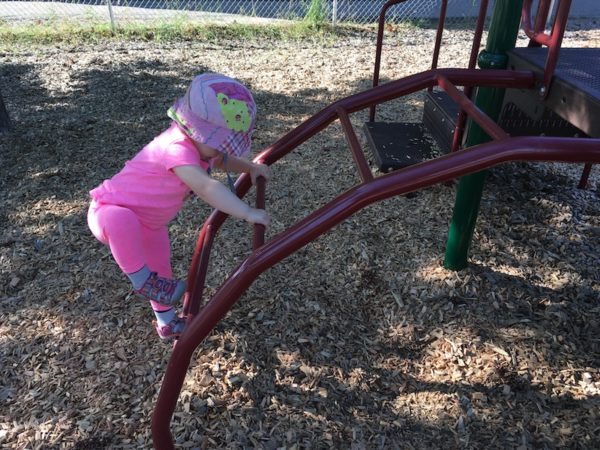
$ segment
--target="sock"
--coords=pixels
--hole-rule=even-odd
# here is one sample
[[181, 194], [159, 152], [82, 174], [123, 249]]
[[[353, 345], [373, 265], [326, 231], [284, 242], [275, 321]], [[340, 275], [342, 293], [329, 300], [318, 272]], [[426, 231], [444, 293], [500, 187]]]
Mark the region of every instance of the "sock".
[[162, 311], [160, 311], [154, 310], [154, 313], [157, 320], [159, 326], [164, 326], [168, 324], [175, 318], [176, 314], [175, 308], [170, 308], [170, 309]]
[[145, 282], [148, 278], [150, 276], [151, 272], [145, 264], [141, 269], [133, 273], [126, 274], [130, 280], [135, 290], [139, 290], [143, 286]]

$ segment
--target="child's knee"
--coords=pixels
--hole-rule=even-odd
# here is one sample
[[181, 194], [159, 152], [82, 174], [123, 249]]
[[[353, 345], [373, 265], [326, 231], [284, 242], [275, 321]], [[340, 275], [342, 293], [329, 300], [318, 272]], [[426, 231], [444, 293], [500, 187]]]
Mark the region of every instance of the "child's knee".
[[90, 227], [95, 236], [101, 241], [105, 243], [119, 235], [138, 235], [140, 226], [139, 220], [134, 212], [129, 209], [120, 206], [112, 205], [102, 204], [93, 212]]

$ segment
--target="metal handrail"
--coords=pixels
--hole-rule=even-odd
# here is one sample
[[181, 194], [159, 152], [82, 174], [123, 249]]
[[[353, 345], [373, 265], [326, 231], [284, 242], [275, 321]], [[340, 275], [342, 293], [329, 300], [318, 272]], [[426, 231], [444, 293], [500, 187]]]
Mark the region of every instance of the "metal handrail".
[[[271, 165], [301, 144], [324, 129], [339, 117], [340, 108], [348, 114], [362, 110], [371, 106], [401, 97], [439, 84], [439, 76], [443, 77], [455, 85], [470, 86], [530, 88], [535, 83], [532, 72], [522, 71], [461, 69], [436, 69], [423, 72], [378, 86], [335, 102], [314, 115], [259, 154], [254, 161], [260, 163]], [[183, 314], [187, 316], [189, 322], [197, 315], [202, 301], [211, 247], [216, 234], [229, 215], [215, 209], [206, 221], [199, 234], [188, 274], [188, 284], [184, 302]], [[236, 193], [242, 199], [252, 186], [249, 174], [242, 174], [235, 183]]]
[[[489, 0], [481, 0], [476, 25], [474, 39], [468, 64], [468, 68], [472, 69], [476, 67], [477, 60], [479, 53], [479, 49], [481, 42], [485, 21], [488, 9]], [[451, 149], [452, 152], [457, 151], [462, 144], [466, 124], [467, 114], [462, 108], [459, 111], [452, 140]], [[473, 93], [473, 88], [469, 86], [464, 89], [465, 95], [470, 99]]]
[[378, 201], [404, 194], [489, 168], [502, 163], [513, 161], [544, 161], [577, 163], [586, 162], [600, 163], [600, 139], [591, 139], [536, 137], [517, 137], [488, 143], [458, 152], [453, 153], [390, 173], [354, 187], [325, 206], [310, 215], [254, 252], [238, 266], [216, 292], [211, 300], [184, 332], [174, 349], [168, 364], [152, 418], [152, 432], [155, 449], [174, 449], [169, 428], [170, 421], [193, 354], [202, 341], [259, 275], [363, 208]]
[[[373, 88], [379, 85], [380, 68], [383, 39], [385, 24], [385, 18], [388, 10], [391, 6], [408, 1], [406, 0], [388, 0], [383, 6], [380, 12], [378, 23], [378, 28], [376, 46], [376, 51], [374, 67], [373, 84]], [[436, 69], [437, 65], [442, 36], [445, 22], [448, 0], [442, 0], [440, 11], [432, 61], [431, 69]], [[375, 115], [376, 104], [370, 107], [369, 116], [369, 121], [373, 123]]]
[[[205, 337], [236, 302], [243, 293], [261, 273], [325, 232], [347, 217], [371, 203], [396, 195], [409, 192], [473, 172], [514, 157], [507, 138], [471, 151], [459, 152], [426, 162], [364, 182], [342, 195], [252, 252], [230, 275], [200, 311], [209, 254], [216, 233], [227, 217], [226, 213], [216, 210], [210, 215], [200, 232], [189, 273], [190, 277], [184, 307], [188, 314], [188, 325], [173, 349], [152, 418], [152, 434], [156, 449], [174, 449], [169, 426], [192, 354]], [[260, 153], [253, 161], [271, 165], [301, 144], [330, 125], [339, 115], [340, 110], [350, 113], [421, 90], [440, 84], [440, 79], [456, 85], [495, 87], [530, 87], [534, 82], [533, 73], [522, 71], [458, 69], [436, 69], [420, 73], [373, 88], [338, 101], [320, 111]], [[537, 141], [515, 141], [526, 142], [524, 156], [536, 157], [545, 152], [552, 154], [552, 140], [547, 147], [534, 145]], [[246, 173], [239, 177], [235, 186], [237, 195], [242, 198], [251, 187], [250, 175]], [[579, 154], [571, 148], [571, 139], [558, 149], [569, 148], [570, 155]], [[561, 152], [561, 158], [566, 158], [566, 152]], [[597, 156], [600, 161], [600, 149]]]
[[493, 139], [504, 139], [510, 136], [502, 129], [502, 128], [468, 98], [466, 94], [462, 92], [446, 78], [441, 75], [438, 78], [438, 85], [447, 93], [449, 97], [457, 103], [462, 111], [469, 116]]
[[531, 13], [533, 0], [524, 0], [522, 11], [522, 26], [526, 35], [530, 38], [530, 42], [529, 46], [533, 47], [543, 45], [548, 47], [548, 54], [546, 60], [544, 71], [543, 84], [539, 91], [541, 97], [546, 98], [548, 94], [551, 81], [555, 71], [568, 18], [572, 0], [559, 0], [556, 14], [550, 34], [545, 32], [545, 28], [550, 10], [551, 0], [539, 0], [539, 4], [535, 24], [532, 26], [532, 17]]

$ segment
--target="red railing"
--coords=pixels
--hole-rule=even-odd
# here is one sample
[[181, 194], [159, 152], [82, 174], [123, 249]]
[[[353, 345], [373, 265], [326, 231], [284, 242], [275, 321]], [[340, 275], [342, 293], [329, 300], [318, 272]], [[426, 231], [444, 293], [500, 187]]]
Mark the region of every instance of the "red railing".
[[190, 324], [174, 348], [163, 381], [152, 419], [152, 430], [155, 449], [174, 449], [169, 428], [170, 421], [193, 353], [201, 342], [260, 274], [315, 239], [359, 210], [373, 203], [390, 197], [404, 194], [489, 168], [498, 164], [511, 161], [538, 161], [583, 162], [600, 163], [600, 139], [520, 137], [495, 141], [418, 164], [377, 178], [369, 182], [358, 185], [307, 217], [254, 252], [238, 266], [216, 292], [210, 301]]
[[[341, 100], [325, 108], [263, 151], [254, 161], [271, 165], [339, 118], [342, 122], [362, 182], [265, 244], [260, 234], [262, 230], [256, 229], [254, 251], [234, 270], [209, 301], [200, 310], [210, 250], [215, 236], [227, 216], [215, 210], [206, 221], [200, 233], [188, 275], [188, 293], [185, 300], [184, 312], [188, 317], [188, 326], [173, 349], [152, 419], [153, 440], [157, 449], [173, 449], [169, 426], [192, 354], [202, 341], [258, 276], [263, 272], [369, 204], [397, 195], [404, 194], [508, 161], [519, 160], [537, 160], [575, 162], [600, 162], [600, 140], [561, 138], [509, 138], [462, 93], [456, 89], [456, 85], [467, 86], [530, 88], [534, 82], [534, 76], [531, 72], [463, 69], [435, 69], [391, 82]], [[432, 160], [376, 178], [363, 167], [364, 156], [354, 141], [355, 136], [348, 114], [436, 85], [448, 91], [450, 96], [460, 102], [466, 113], [496, 140], [490, 143]], [[244, 174], [236, 182], [238, 196], [243, 197], [251, 187], [250, 175]], [[257, 207], [264, 207], [264, 181], [258, 180]]]
[[[552, 0], [540, 0], [535, 18], [535, 24], [532, 25], [532, 16], [531, 12], [533, 4], [532, 0], [524, 0], [522, 15], [522, 26], [527, 36], [530, 38], [529, 47], [539, 47], [543, 45], [548, 46], [548, 53], [545, 64], [542, 85], [539, 91], [541, 97], [545, 99], [548, 95], [553, 76], [557, 65], [563, 38], [566, 28], [572, 0], [559, 0], [550, 34], [545, 32], [547, 22], [551, 13]], [[578, 186], [581, 190], [585, 188], [592, 168], [592, 164], [585, 164]]]
[[[372, 203], [441, 183], [509, 161], [550, 161], [600, 163], [600, 139], [529, 137], [511, 138], [468, 98], [473, 86], [504, 88], [532, 88], [535, 82], [533, 73], [504, 70], [474, 70], [475, 62], [488, 1], [482, 0], [475, 38], [468, 69], [436, 69], [447, 2], [443, 0], [433, 61], [431, 70], [378, 86], [382, 24], [386, 8], [406, 0], [391, 0], [385, 5], [380, 18], [379, 50], [373, 88], [338, 101], [322, 110], [262, 152], [254, 161], [271, 165], [336, 120], [340, 120], [362, 183], [344, 193], [265, 244], [264, 227], [255, 226], [252, 252], [229, 276], [200, 310], [211, 248], [216, 234], [228, 215], [214, 210], [201, 229], [188, 275], [188, 283], [183, 312], [189, 320], [186, 329], [173, 348], [152, 418], [153, 443], [157, 449], [174, 449], [169, 424], [193, 353], [203, 340], [259, 275], [358, 211]], [[470, 116], [494, 141], [374, 178], [364, 156], [349, 117], [351, 113], [370, 108], [373, 115], [375, 105], [433, 86], [442, 87], [459, 106], [463, 120]], [[549, 13], [549, 1], [541, 0], [535, 26], [526, 29], [534, 43], [542, 43], [547, 40], [540, 31], [541, 23]], [[251, 186], [250, 176], [244, 173], [236, 183], [237, 194], [243, 198]], [[260, 178], [257, 182], [256, 206], [261, 209], [265, 207], [265, 182]], [[530, 14], [531, 0], [525, 0], [523, 12], [524, 23], [531, 24]], [[556, 20], [564, 21], [564, 5], [571, 0], [562, 0]], [[551, 40], [551, 45], [556, 45], [556, 34]], [[464, 85], [464, 93], [456, 88]]]
[[555, 71], [568, 18], [572, 0], [558, 0], [559, 2], [550, 34], [545, 33], [546, 24], [551, 10], [552, 0], [539, 0], [539, 3], [535, 19], [535, 24], [532, 26], [532, 14], [533, 0], [524, 0], [522, 11], [522, 26], [525, 33], [530, 38], [529, 47], [538, 47], [543, 45], [548, 47], [548, 53], [545, 66], [543, 84], [539, 91], [542, 98], [545, 98], [548, 94], [551, 81]]
[[[404, 2], [408, 0], [389, 0], [382, 8], [379, 16], [374, 69], [373, 82], [373, 87], [379, 86], [383, 40], [385, 25], [385, 21], [388, 10], [395, 5]], [[477, 19], [472, 47], [469, 62], [467, 67], [471, 69], [475, 68], [487, 12], [489, 0], [481, 0]], [[437, 69], [446, 17], [448, 0], [442, 0], [441, 4], [431, 65], [431, 69]], [[461, 114], [456, 124], [463, 124], [459, 128], [458, 125], [454, 140], [461, 140], [466, 119], [464, 114], [461, 109]], [[375, 118], [376, 104], [370, 108], [369, 117], [369, 121], [373, 122]], [[470, 98], [472, 90], [465, 90], [466, 95]], [[455, 147], [453, 143], [453, 151], [458, 147], [458, 143]]]
[[[533, 75], [529, 72], [488, 70], [484, 72], [472, 69], [438, 69], [427, 71], [382, 85], [339, 101], [322, 110], [258, 155], [256, 161], [271, 165], [290, 151], [331, 124], [336, 118], [341, 121], [362, 181], [371, 179], [372, 175], [351, 126], [348, 115], [359, 110], [415, 92], [439, 85], [441, 79], [445, 79], [447, 84], [462, 85], [466, 87], [477, 85], [487, 87], [512, 87], [519, 88], [532, 87], [534, 80]], [[191, 266], [188, 272], [188, 292], [184, 299], [183, 314], [191, 320], [197, 315], [202, 300], [211, 247], [216, 233], [228, 215], [215, 210], [205, 223], [199, 234]], [[245, 196], [251, 186], [250, 178], [242, 175], [235, 184], [239, 197]]]

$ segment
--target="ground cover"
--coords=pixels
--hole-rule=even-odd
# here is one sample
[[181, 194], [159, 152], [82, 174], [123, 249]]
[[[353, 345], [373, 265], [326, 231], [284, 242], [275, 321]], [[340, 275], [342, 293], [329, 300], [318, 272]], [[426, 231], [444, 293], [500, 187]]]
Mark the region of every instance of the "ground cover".
[[[171, 427], [181, 448], [600, 448], [600, 383], [599, 255], [600, 217], [597, 170], [593, 171], [589, 190], [576, 190], [580, 166], [515, 163], [490, 170], [468, 269], [457, 273], [441, 268], [445, 242], [456, 186], [438, 186], [369, 207], [260, 277], [195, 354]], [[197, 72], [220, 71], [246, 82], [255, 94], [260, 116], [254, 144], [256, 153], [332, 101], [370, 87], [374, 55], [374, 32], [362, 31], [325, 42], [307, 40], [233, 39], [203, 42], [107, 42], [10, 48], [0, 52], [0, 87], [15, 126], [11, 133], [0, 135], [0, 446], [9, 449], [116, 449], [151, 448], [150, 417], [170, 351], [153, 333], [150, 307], [135, 298], [108, 253], [90, 234], [86, 225], [87, 191], [108, 177], [167, 124], [165, 111]], [[272, 237], [359, 181], [339, 126], [334, 126], [276, 165], [266, 201], [275, 221], [268, 234]], [[409, 33], [389, 33], [381, 73], [386, 80], [427, 69], [435, 31], [414, 29]], [[250, 226], [232, 221], [224, 226], [214, 250], [208, 281], [209, 295], [250, 250]], [[211, 210], [193, 200], [171, 225], [175, 274], [185, 276], [199, 228]], [[441, 66], [465, 64], [471, 32], [456, 29], [447, 33]], [[379, 116], [390, 120], [420, 120], [421, 94], [381, 108]], [[581, 26], [567, 34], [567, 46], [598, 46], [599, 31]], [[367, 116], [363, 113], [352, 116], [358, 129]]]

